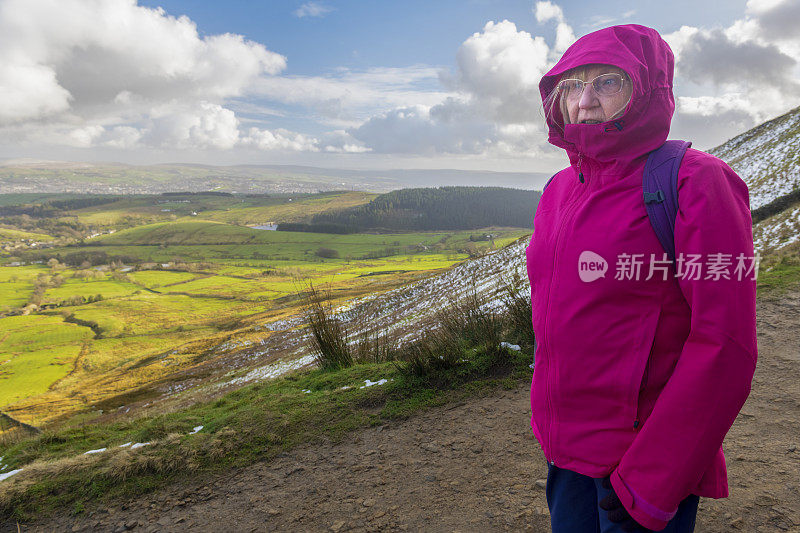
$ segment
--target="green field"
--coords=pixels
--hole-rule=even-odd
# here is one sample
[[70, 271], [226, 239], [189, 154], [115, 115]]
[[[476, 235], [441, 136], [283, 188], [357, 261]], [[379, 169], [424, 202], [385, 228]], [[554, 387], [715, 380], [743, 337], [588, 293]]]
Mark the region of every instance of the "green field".
[[304, 194], [290, 195], [286, 194], [252, 197], [200, 195], [162, 196], [138, 196], [126, 197], [115, 202], [76, 210], [71, 213], [78, 221], [91, 226], [121, 228], [160, 221], [190, 221], [197, 217], [207, 220], [244, 226], [264, 224], [271, 221], [292, 222], [332, 208], [338, 209], [367, 203], [377, 195], [363, 192], [340, 192], [336, 193]]
[[17, 230], [15, 229], [0, 227], [0, 243], [7, 242], [12, 242], [19, 241], [23, 239], [44, 242], [53, 240], [53, 237], [45, 234]]
[[28, 315], [0, 318], [0, 405], [6, 405], [20, 399], [45, 392], [54, 382], [63, 377], [70, 371], [83, 346], [93, 335], [91, 329], [66, 322], [59, 316]]
[[85, 280], [72, 278], [66, 280], [63, 284], [58, 287], [48, 289], [45, 293], [45, 300], [49, 302], [58, 302], [69, 299], [74, 296], [82, 296], [86, 297], [100, 294], [104, 299], [112, 298], [116, 298], [133, 294], [141, 289], [137, 286], [129, 282], [105, 279], [95, 279]]
[[[170, 196], [126, 196], [107, 203], [63, 212], [55, 218], [42, 218], [42, 224], [82, 225], [100, 236], [71, 240], [63, 230], [55, 248], [0, 253], [0, 345], [3, 363], [0, 384], [0, 407], [21, 418], [40, 422], [96, 404], [192, 368], [213, 355], [215, 346], [228, 342], [260, 339], [251, 326], [294, 315], [303, 301], [296, 296], [309, 281], [332, 290], [341, 299], [396, 287], [413, 279], [446, 269], [493, 246], [500, 247], [530, 232], [515, 228], [387, 234], [329, 234], [259, 230], [246, 225], [309, 219], [314, 213], [366, 203], [376, 195], [356, 192], [299, 195], [241, 196], [190, 195]], [[16, 197], [20, 201], [71, 200], [78, 197], [66, 195]], [[495, 236], [493, 241], [480, 240], [487, 231]], [[7, 266], [12, 260], [27, 262], [24, 266]]]

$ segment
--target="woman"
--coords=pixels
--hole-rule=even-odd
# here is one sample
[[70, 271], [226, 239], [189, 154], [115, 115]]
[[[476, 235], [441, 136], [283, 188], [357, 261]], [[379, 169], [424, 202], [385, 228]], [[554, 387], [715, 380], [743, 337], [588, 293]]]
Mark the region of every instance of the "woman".
[[[531, 393], [532, 427], [548, 461], [547, 497], [554, 532], [665, 530], [677, 532], [693, 531], [699, 497], [723, 498], [729, 495], [722, 441], [748, 395], [756, 363], [755, 284], [753, 271], [742, 277], [741, 261], [755, 263], [747, 186], [724, 162], [697, 150], [687, 150], [678, 172], [679, 208], [674, 229], [676, 263], [664, 262], [664, 251], [648, 219], [642, 196], [643, 168], [648, 154], [666, 141], [674, 108], [672, 84], [674, 62], [672, 52], [655, 30], [634, 24], [603, 29], [578, 39], [540, 82], [551, 143], [566, 150], [571, 165], [555, 175], [543, 193], [535, 217], [535, 231], [526, 253], [533, 305], [533, 323], [537, 344]], [[581, 275], [589, 257], [594, 266], [592, 275]], [[727, 278], [718, 272], [728, 264]]]

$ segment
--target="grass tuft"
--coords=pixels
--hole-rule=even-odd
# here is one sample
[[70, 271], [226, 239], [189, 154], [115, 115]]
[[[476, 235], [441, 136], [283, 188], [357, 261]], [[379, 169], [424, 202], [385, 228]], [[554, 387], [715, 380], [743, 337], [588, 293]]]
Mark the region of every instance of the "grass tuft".
[[334, 315], [332, 306], [329, 299], [330, 295], [324, 295], [315, 288], [313, 284], [309, 284], [307, 291], [307, 303], [305, 309], [305, 315], [311, 331], [311, 345], [316, 362], [321, 369], [330, 371], [352, 366], [354, 361], [348, 342], [348, 335], [344, 324]]

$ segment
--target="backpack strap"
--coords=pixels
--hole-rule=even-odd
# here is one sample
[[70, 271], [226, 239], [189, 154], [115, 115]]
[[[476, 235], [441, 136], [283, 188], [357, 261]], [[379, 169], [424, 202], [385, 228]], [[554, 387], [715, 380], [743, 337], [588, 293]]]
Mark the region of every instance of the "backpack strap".
[[678, 209], [678, 195], [677, 188], [679, 168], [686, 151], [691, 145], [689, 141], [672, 140], [666, 142], [659, 148], [650, 153], [645, 165], [643, 175], [643, 198], [650, 222], [658, 238], [671, 261], [675, 263], [674, 227]]
[[544, 191], [553, 179], [558, 174], [554, 174], [554, 175], [550, 177], [544, 185], [542, 189], [542, 194]]

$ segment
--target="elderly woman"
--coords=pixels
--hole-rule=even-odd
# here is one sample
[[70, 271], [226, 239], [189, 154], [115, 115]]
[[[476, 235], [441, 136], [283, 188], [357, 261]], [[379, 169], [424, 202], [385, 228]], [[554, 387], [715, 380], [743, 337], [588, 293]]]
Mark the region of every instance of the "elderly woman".
[[[535, 231], [526, 254], [533, 306], [533, 323], [537, 344], [531, 398], [533, 431], [548, 461], [547, 498], [554, 532], [658, 531], [693, 532], [699, 497], [722, 498], [729, 494], [722, 442], [748, 395], [756, 361], [754, 252], [747, 186], [725, 163], [703, 152], [688, 149], [677, 170], [678, 211], [674, 222], [674, 261], [668, 261], [643, 202], [643, 174], [648, 155], [666, 142], [674, 109], [672, 89], [674, 60], [671, 50], [656, 31], [636, 24], [603, 29], [580, 38], [540, 82], [551, 143], [566, 150], [571, 164], [553, 177], [543, 193], [535, 217]], [[742, 276], [741, 263], [749, 261], [747, 275]]]

